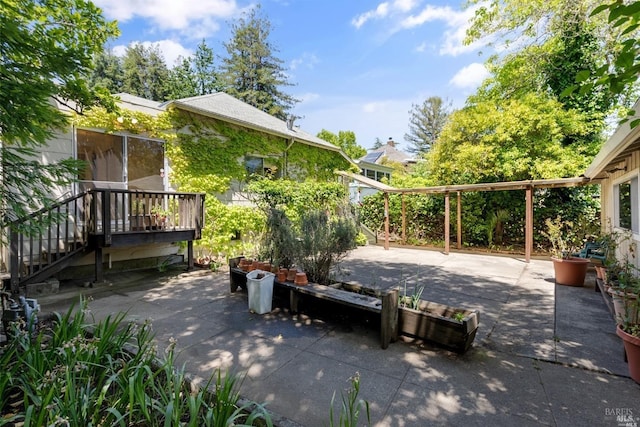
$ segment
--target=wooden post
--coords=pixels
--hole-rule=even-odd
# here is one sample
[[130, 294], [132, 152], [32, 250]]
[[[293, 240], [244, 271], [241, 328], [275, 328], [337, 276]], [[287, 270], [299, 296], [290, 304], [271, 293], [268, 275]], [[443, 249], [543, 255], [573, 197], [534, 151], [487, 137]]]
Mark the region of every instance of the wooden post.
[[187, 264], [187, 268], [189, 271], [194, 269], [194, 255], [193, 244], [193, 240], [189, 240], [188, 242], [187, 251], [187, 258], [188, 256]]
[[103, 251], [102, 247], [98, 246], [95, 250], [95, 262], [94, 260], [95, 266], [94, 265], [95, 272], [94, 283], [100, 283], [104, 280], [103, 267]]
[[530, 185], [526, 190], [526, 201], [525, 224], [525, 260], [527, 263], [530, 262], [533, 246], [533, 190]]
[[402, 245], [406, 244], [406, 213], [405, 194], [403, 193], [401, 194], [402, 208]]
[[457, 193], [457, 248], [458, 250], [462, 249], [462, 236], [461, 205], [461, 193], [459, 190]]
[[389, 250], [389, 196], [387, 192], [385, 192], [384, 195], [384, 219], [385, 237], [384, 248], [385, 250]]
[[449, 254], [450, 250], [450, 196], [449, 192], [445, 192], [445, 216], [444, 220], [445, 236], [444, 235], [445, 242], [445, 246], [444, 250], [445, 254]]
[[382, 296], [381, 323], [381, 348], [386, 349], [390, 342], [396, 342], [398, 335], [398, 289], [393, 289]]
[[19, 240], [19, 236], [16, 230], [11, 229], [9, 235], [10, 233], [9, 241], [9, 254], [10, 262], [9, 266], [10, 270], [10, 285], [11, 293], [15, 295], [19, 294], [20, 290], [19, 288], [20, 274], [21, 255]]

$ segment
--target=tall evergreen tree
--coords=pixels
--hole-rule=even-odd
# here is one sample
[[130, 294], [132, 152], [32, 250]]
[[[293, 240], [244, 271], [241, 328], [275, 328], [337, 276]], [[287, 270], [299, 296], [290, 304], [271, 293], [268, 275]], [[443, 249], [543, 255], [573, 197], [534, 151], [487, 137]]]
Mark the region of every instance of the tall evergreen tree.
[[167, 100], [167, 92], [166, 82], [169, 76], [169, 72], [163, 58], [158, 46], [154, 45], [147, 48], [143, 44], [138, 43], [132, 45], [127, 48], [123, 63], [124, 76], [123, 81], [123, 91], [135, 95], [148, 99], [159, 101]]
[[169, 75], [166, 86], [168, 99], [177, 99], [186, 98], [199, 95], [196, 79], [192, 67], [191, 58], [184, 58], [180, 57], [178, 60], [176, 65], [169, 71]]
[[106, 89], [112, 94], [122, 92], [124, 74], [122, 63], [122, 59], [116, 55], [112, 50], [106, 50], [95, 55], [93, 61], [93, 69], [89, 76], [88, 82], [91, 87], [102, 88]]
[[451, 103], [443, 101], [442, 98], [436, 96], [427, 98], [421, 105], [413, 104], [410, 112], [409, 129], [409, 133], [404, 135], [404, 139], [410, 144], [407, 150], [413, 153], [426, 153], [431, 149], [438, 138], [451, 112]]
[[283, 86], [293, 86], [288, 82], [283, 65], [283, 61], [273, 54], [278, 51], [269, 40], [271, 25], [267, 19], [259, 16], [260, 6], [256, 6], [231, 26], [232, 38], [229, 42], [224, 44], [228, 54], [223, 60], [220, 76], [223, 84], [223, 90], [227, 93], [274, 116], [284, 120], [297, 100], [278, 89]]
[[219, 91], [218, 74], [215, 68], [214, 57], [214, 53], [212, 49], [208, 47], [203, 39], [197, 47], [196, 53], [191, 59], [191, 63], [194, 74], [197, 95], [204, 95]]

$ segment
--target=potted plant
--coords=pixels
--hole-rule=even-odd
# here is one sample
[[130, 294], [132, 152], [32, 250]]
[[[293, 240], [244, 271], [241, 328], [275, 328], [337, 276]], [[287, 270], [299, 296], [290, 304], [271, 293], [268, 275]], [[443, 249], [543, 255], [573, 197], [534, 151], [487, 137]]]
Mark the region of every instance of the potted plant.
[[573, 223], [569, 221], [563, 222], [559, 216], [554, 220], [546, 219], [547, 232], [542, 234], [548, 238], [551, 244], [551, 258], [553, 262], [555, 275], [555, 281], [557, 284], [570, 286], [583, 286], [588, 266], [591, 261], [587, 258], [581, 258], [574, 255], [584, 243], [573, 230]]
[[620, 270], [615, 272], [615, 278], [609, 291], [612, 295], [616, 312], [616, 333], [623, 341], [631, 378], [638, 383], [640, 383], [640, 279], [638, 275], [637, 267], [629, 262], [625, 262], [623, 266]]
[[470, 348], [476, 335], [479, 323], [479, 310], [469, 310], [423, 300], [421, 296], [425, 285], [419, 284], [414, 286], [412, 295], [407, 295], [407, 282], [406, 278], [403, 282], [404, 294], [399, 298], [398, 311], [398, 330], [399, 334], [425, 341], [431, 342], [459, 353], [464, 353]]
[[153, 224], [151, 225], [155, 228], [164, 229], [169, 213], [161, 204], [154, 204], [151, 209], [150, 212]]

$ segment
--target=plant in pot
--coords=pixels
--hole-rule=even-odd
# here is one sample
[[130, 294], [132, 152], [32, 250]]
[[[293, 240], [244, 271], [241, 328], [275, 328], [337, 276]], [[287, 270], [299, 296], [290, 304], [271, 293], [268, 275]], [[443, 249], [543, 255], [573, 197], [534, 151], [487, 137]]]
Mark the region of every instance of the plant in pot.
[[616, 310], [616, 333], [623, 341], [631, 378], [638, 383], [640, 383], [640, 306], [639, 302], [640, 298], [640, 279], [637, 275], [637, 269], [634, 264], [631, 275], [623, 277], [621, 281], [619, 276], [618, 281], [611, 286], [610, 293], [617, 295], [614, 298], [614, 308], [616, 305], [616, 299], [621, 307]]
[[296, 247], [296, 263], [307, 275], [309, 281], [325, 285], [329, 285], [331, 281], [331, 271], [347, 254], [350, 250], [356, 247], [355, 241], [357, 230], [355, 223], [351, 218], [345, 217], [330, 218], [327, 212], [323, 210], [314, 210], [306, 213], [301, 217], [300, 234]]
[[584, 243], [584, 238], [582, 238], [574, 231], [572, 222], [568, 221], [564, 221], [558, 216], [554, 220], [546, 219], [547, 232], [542, 233], [551, 242], [551, 258], [553, 262], [555, 275], [555, 281], [557, 284], [570, 286], [583, 286], [588, 266], [591, 261], [587, 258], [581, 258], [574, 255]]

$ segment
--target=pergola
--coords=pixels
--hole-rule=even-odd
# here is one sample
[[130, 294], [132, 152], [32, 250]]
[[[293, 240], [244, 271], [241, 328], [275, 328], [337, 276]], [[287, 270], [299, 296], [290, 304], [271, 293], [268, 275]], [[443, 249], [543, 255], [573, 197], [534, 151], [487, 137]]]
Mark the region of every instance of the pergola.
[[[440, 194], [445, 196], [445, 234], [444, 238], [445, 244], [444, 253], [448, 254], [450, 250], [450, 194], [457, 194], [457, 250], [462, 248], [462, 229], [461, 216], [462, 212], [461, 193], [470, 192], [524, 190], [526, 199], [525, 220], [525, 260], [529, 263], [533, 249], [533, 190], [537, 188], [555, 188], [580, 186], [597, 183], [586, 177], [503, 182], [437, 186], [430, 187], [400, 188], [393, 187], [355, 173], [339, 171], [338, 175], [345, 179], [353, 180], [378, 190], [384, 194], [384, 230], [385, 234], [384, 249], [389, 250], [389, 194]], [[402, 198], [402, 240], [405, 241], [406, 223], [404, 198]]]

